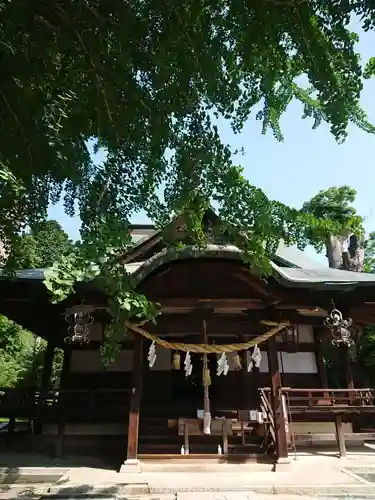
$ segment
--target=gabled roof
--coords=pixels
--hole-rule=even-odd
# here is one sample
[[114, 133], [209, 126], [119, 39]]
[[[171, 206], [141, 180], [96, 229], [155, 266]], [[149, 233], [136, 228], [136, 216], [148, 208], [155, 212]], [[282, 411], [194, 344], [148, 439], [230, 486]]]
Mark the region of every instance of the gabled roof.
[[[359, 287], [375, 286], [375, 274], [337, 270], [328, 268], [312, 269], [307, 269], [284, 267], [278, 265], [272, 262], [273, 274], [274, 278], [283, 286], [295, 288], [307, 288], [340, 290], [344, 291]], [[154, 255], [149, 260], [138, 262], [132, 262], [124, 265], [125, 270], [134, 277], [137, 282], [141, 282], [144, 279], [156, 269], [169, 262], [176, 261], [188, 258], [217, 258], [241, 261], [241, 252], [237, 247], [230, 245], [220, 245], [208, 244], [205, 248], [199, 249], [196, 247], [187, 245], [182, 250], [170, 249], [166, 248]], [[44, 269], [31, 269], [17, 272], [14, 279], [19, 280], [31, 280], [42, 281], [44, 278]]]
[[[375, 274], [346, 271], [337, 270], [323, 267], [318, 269], [306, 269], [283, 267], [271, 262], [274, 277], [278, 282], [284, 286], [293, 287], [312, 287], [316, 289], [330, 289], [345, 290], [354, 288], [358, 286], [375, 286]], [[146, 261], [126, 265], [126, 270], [135, 277], [136, 281], [141, 281], [153, 271], [163, 265], [169, 262], [190, 258], [218, 258], [234, 260], [241, 260], [241, 251], [236, 246], [230, 245], [222, 245], [208, 244], [202, 249], [188, 245], [180, 250], [166, 248], [154, 255]]]
[[[275, 260], [283, 267], [306, 268], [311, 269], [320, 268], [324, 268], [328, 267], [311, 259], [305, 252], [298, 249], [294, 246], [286, 246], [282, 240], [280, 243], [276, 253]], [[132, 238], [134, 245], [132, 251], [135, 251], [151, 239], [162, 235], [162, 231], [157, 229], [154, 226], [147, 224], [132, 225]]]
[[[300, 250], [294, 246], [286, 246], [283, 241], [280, 241], [278, 248], [276, 252], [276, 257], [281, 261], [280, 263], [282, 266], [299, 268], [312, 269], [325, 269], [328, 267], [312, 259], [307, 255], [305, 251]], [[281, 263], [284, 262], [284, 264]]]
[[[316, 262], [308, 257], [306, 253], [294, 247], [288, 247], [281, 241], [272, 263], [274, 278], [284, 286], [291, 287], [310, 287], [322, 289], [344, 289], [369, 286], [375, 286], [375, 274], [354, 272], [332, 269]], [[182, 250], [169, 249], [159, 245], [162, 239], [163, 231], [156, 229], [153, 225], [147, 224], [132, 225], [132, 237], [134, 245], [125, 259], [124, 269], [140, 281], [158, 267], [168, 262], [186, 258], [197, 258], [201, 257], [230, 259], [241, 260], [241, 251], [233, 245], [225, 245], [209, 244], [203, 249], [188, 245]], [[15, 277], [11, 278], [3, 276], [4, 279], [44, 281], [44, 269], [26, 269], [17, 272]], [[175, 218], [171, 225], [179, 219]], [[145, 257], [146, 253], [150, 256]]]

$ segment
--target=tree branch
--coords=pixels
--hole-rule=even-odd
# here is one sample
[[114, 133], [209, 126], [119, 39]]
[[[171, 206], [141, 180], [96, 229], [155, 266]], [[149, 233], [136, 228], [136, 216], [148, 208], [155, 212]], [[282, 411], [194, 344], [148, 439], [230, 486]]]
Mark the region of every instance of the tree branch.
[[299, 4], [308, 4], [310, 0], [296, 0], [298, 1], [290, 0], [264, 0], [268, 3], [272, 4], [276, 6], [289, 7], [295, 7]]
[[96, 66], [90, 54], [85, 45], [82, 37], [80, 33], [76, 29], [74, 25], [69, 18], [66, 13], [60, 5], [56, 3], [56, 7], [62, 20], [67, 24], [68, 24], [72, 27], [78, 41], [82, 49], [87, 57], [94, 72], [95, 78], [98, 86], [98, 90], [99, 90], [103, 98], [106, 108], [109, 120], [112, 124], [113, 120], [109, 105], [105, 90], [100, 80]]
[[38, 14], [34, 16], [34, 20], [44, 25], [54, 32], [57, 32], [58, 30], [56, 27], [42, 16]]
[[20, 121], [17, 115], [14, 111], [10, 105], [10, 104], [5, 96], [1, 91], [0, 94], [6, 106], [14, 118], [14, 119], [18, 126], [21, 133], [21, 135], [24, 140], [28, 153], [30, 160], [30, 164], [33, 165], [32, 154], [31, 156], [30, 147]]

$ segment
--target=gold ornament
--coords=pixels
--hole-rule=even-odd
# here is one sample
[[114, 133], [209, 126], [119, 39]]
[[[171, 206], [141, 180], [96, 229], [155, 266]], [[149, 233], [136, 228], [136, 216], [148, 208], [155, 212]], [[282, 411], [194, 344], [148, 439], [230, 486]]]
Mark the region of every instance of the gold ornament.
[[242, 370], [242, 366], [240, 358], [238, 353], [235, 353], [232, 359], [232, 364], [233, 370], [238, 371]]
[[205, 387], [209, 387], [211, 384], [211, 379], [210, 372], [209, 368], [204, 368], [203, 371], [203, 386]]
[[180, 354], [179, 352], [174, 352], [173, 355], [172, 369], [175, 370], [180, 370], [180, 363], [181, 359]]

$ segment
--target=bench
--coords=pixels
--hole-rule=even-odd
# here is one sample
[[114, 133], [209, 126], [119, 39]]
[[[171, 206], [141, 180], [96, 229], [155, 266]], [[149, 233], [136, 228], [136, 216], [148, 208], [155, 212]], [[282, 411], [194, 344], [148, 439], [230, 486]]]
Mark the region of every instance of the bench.
[[[184, 436], [184, 444], [185, 454], [188, 455], [190, 451], [189, 448], [189, 436], [204, 435], [203, 430], [203, 419], [195, 419], [179, 418], [177, 423], [178, 427], [178, 434]], [[223, 453], [226, 454], [228, 453], [228, 435], [232, 435], [232, 421], [227, 419], [212, 419], [211, 424], [211, 435], [219, 435], [223, 437]]]

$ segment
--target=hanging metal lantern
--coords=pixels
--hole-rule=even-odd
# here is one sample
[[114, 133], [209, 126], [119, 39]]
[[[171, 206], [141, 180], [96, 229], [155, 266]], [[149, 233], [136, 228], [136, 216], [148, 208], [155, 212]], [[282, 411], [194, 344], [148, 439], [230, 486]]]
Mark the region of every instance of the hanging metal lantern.
[[94, 318], [91, 313], [93, 308], [88, 308], [84, 306], [72, 309], [65, 317], [66, 322], [69, 324], [68, 331], [68, 336], [63, 340], [67, 343], [79, 343], [81, 344], [89, 342], [89, 325], [94, 322]]
[[324, 321], [324, 325], [330, 328], [332, 336], [332, 344], [336, 346], [345, 345], [350, 346], [354, 344], [349, 328], [352, 324], [352, 318], [343, 319], [342, 313], [336, 308], [331, 311], [328, 317]]
[[286, 346], [286, 350], [292, 352], [296, 352], [298, 348], [299, 334], [298, 324], [292, 324], [285, 328], [282, 333], [282, 339], [284, 344], [285, 342]]

